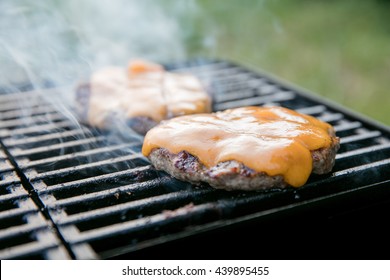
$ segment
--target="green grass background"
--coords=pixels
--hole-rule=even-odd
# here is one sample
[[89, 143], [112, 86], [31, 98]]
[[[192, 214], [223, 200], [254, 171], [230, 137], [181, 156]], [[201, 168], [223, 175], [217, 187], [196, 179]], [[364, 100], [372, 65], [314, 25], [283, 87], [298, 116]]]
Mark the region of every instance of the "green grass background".
[[[212, 1], [197, 1], [196, 18], [187, 19], [188, 33], [186, 40], [190, 55], [200, 55], [215, 56], [232, 60], [269, 72], [308, 90], [386, 124], [390, 125], [390, 5], [390, 1], [350, 1], [344, 0], [336, 1], [274, 0], [269, 1], [247, 0], [238, 1], [234, 0]], [[185, 17], [182, 23], [186, 24]]]

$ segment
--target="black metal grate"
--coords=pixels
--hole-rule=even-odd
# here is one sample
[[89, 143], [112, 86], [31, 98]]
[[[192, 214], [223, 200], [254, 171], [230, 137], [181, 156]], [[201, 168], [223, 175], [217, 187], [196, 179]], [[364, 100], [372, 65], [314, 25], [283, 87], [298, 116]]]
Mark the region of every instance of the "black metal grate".
[[325, 215], [335, 213], [337, 207], [331, 209], [330, 204], [364, 205], [374, 201], [390, 199], [390, 189], [386, 188], [390, 181], [390, 133], [388, 128], [364, 118], [267, 75], [224, 61], [197, 60], [168, 66], [171, 71], [192, 72], [207, 84], [214, 101], [214, 111], [240, 106], [271, 104], [285, 106], [316, 117], [332, 124], [341, 138], [341, 145], [333, 172], [323, 176], [312, 176], [304, 187], [294, 190], [259, 192], [227, 192], [213, 189], [205, 185], [197, 187], [174, 179], [163, 173], [155, 171], [140, 153], [142, 139], [120, 132], [108, 134], [80, 126], [68, 111], [60, 110], [57, 103], [45, 97], [62, 95], [58, 90], [52, 89], [0, 95], [0, 138], [2, 146], [0, 153], [1, 164], [0, 199], [0, 259], [25, 258], [59, 259], [64, 258], [88, 259], [121, 257], [152, 248], [160, 244], [174, 244], [175, 241], [242, 224], [247, 221], [261, 222], [282, 213], [292, 213], [297, 209], [325, 208]]
[[28, 192], [22, 186], [21, 182], [14, 169], [4, 152], [0, 149], [0, 159], [1, 163], [0, 170], [0, 174], [1, 178], [0, 183], [0, 259], [11, 258], [17, 259], [18, 258], [48, 259], [52, 258], [57, 259], [68, 259], [69, 255], [57, 237], [53, 232], [49, 222], [44, 218], [37, 205], [31, 198]]

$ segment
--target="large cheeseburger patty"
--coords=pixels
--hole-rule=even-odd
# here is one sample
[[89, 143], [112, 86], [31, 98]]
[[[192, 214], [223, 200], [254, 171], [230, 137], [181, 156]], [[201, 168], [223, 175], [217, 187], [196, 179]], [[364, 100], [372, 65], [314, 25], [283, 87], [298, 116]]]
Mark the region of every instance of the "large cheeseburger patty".
[[148, 157], [156, 169], [163, 170], [178, 179], [195, 183], [205, 182], [216, 188], [230, 190], [257, 190], [274, 188], [299, 187], [305, 184], [311, 173], [322, 174], [330, 172], [334, 165], [336, 154], [340, 146], [339, 141], [332, 126], [313, 117], [282, 107], [256, 107], [252, 106], [232, 109], [214, 113], [183, 116], [164, 121], [152, 129], [146, 134], [142, 149], [143, 154]]

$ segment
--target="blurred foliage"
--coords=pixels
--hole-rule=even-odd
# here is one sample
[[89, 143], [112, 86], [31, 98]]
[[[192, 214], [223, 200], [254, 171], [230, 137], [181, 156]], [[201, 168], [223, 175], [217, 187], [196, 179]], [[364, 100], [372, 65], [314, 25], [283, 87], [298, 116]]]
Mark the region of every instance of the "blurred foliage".
[[198, 10], [182, 22], [189, 31], [186, 38], [190, 55], [218, 57], [233, 60], [255, 68], [262, 69], [320, 95], [389, 125], [390, 121], [389, 109], [390, 101], [389, 87], [390, 69], [390, 1], [381, 0], [375, 1], [315, 1], [249, 0], [237, 1], [233, 0], [217, 1], [200, 0], [196, 2]]

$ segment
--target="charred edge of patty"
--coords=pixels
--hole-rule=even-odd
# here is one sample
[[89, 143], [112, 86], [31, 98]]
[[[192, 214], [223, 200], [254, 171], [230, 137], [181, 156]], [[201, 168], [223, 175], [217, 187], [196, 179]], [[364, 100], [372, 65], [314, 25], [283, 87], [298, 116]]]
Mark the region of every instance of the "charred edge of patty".
[[316, 150], [315, 150], [311, 152], [313, 162], [313, 166], [312, 173], [322, 175], [320, 174], [325, 174], [330, 172], [334, 166], [337, 152], [339, 150], [340, 146], [340, 138], [335, 136], [334, 131], [332, 131], [329, 133], [331, 137], [331, 144], [329, 147]]
[[[284, 180], [283, 175], [270, 176], [263, 172], [257, 172], [241, 163], [233, 160], [219, 163], [215, 166], [208, 168], [201, 163], [197, 158], [186, 151], [182, 151], [177, 154], [170, 153], [166, 148], [157, 148], [150, 153], [149, 158], [155, 168], [166, 172], [177, 179], [190, 182], [195, 184], [199, 184], [204, 181], [216, 189], [235, 190], [246, 190], [248, 191], [255, 190], [282, 189], [290, 186]], [[320, 174], [329, 173], [334, 166], [336, 153], [339, 148], [339, 142], [338, 138], [334, 138], [332, 145], [328, 148], [320, 149], [312, 152], [313, 164], [313, 173]]]
[[263, 190], [277, 187], [282, 188], [289, 186], [284, 181], [282, 176], [269, 176], [262, 172], [257, 172], [236, 161], [229, 161], [220, 163], [211, 168], [205, 167], [197, 158], [185, 151], [175, 154], [170, 153], [167, 149], [161, 148], [153, 150], [149, 156], [149, 158], [156, 169], [165, 171], [172, 176], [180, 180], [187, 181], [195, 184], [199, 184], [204, 181], [216, 189], [235, 190]]
[[[91, 125], [88, 120], [89, 107], [89, 103], [91, 92], [91, 87], [90, 83], [81, 83], [76, 89], [76, 113], [81, 123], [87, 125]], [[152, 128], [159, 123], [150, 118], [145, 116], [139, 116], [137, 117], [129, 118], [125, 120], [127, 126], [139, 134], [144, 135]], [[108, 112], [99, 128], [104, 130], [115, 126], [116, 121], [117, 122], [123, 121], [119, 115], [115, 112]]]
[[134, 117], [127, 120], [126, 122], [129, 127], [138, 133], [142, 135], [144, 135], [151, 129], [159, 123], [157, 122], [152, 119], [148, 117], [141, 116], [139, 117]]

